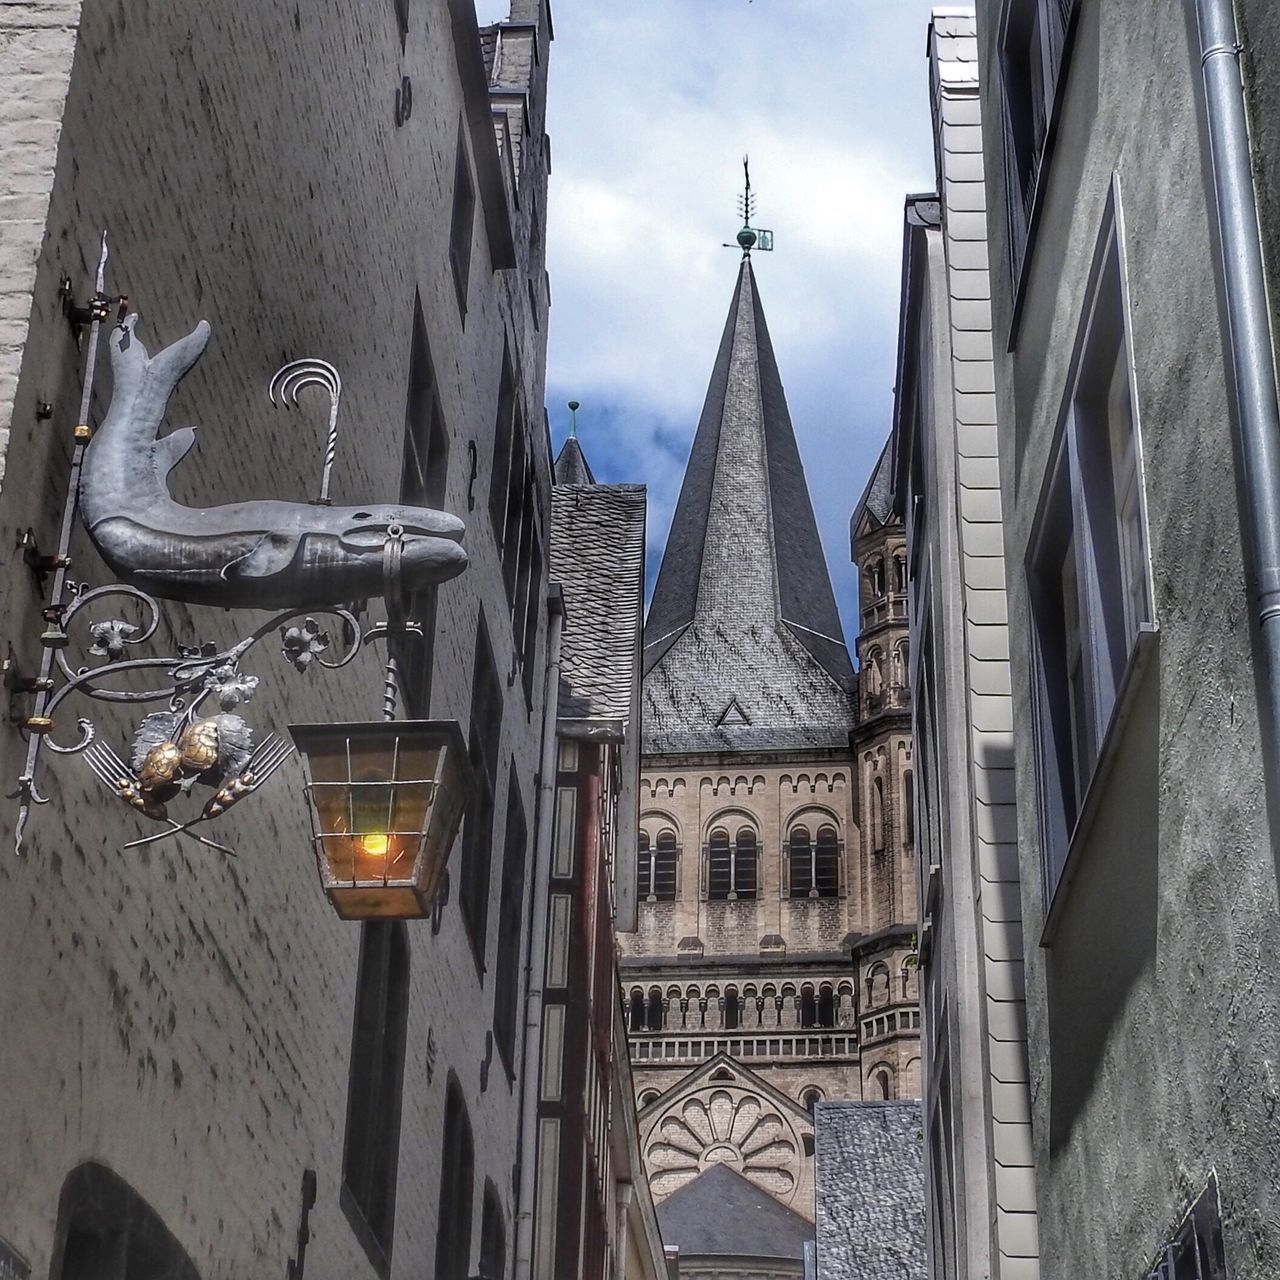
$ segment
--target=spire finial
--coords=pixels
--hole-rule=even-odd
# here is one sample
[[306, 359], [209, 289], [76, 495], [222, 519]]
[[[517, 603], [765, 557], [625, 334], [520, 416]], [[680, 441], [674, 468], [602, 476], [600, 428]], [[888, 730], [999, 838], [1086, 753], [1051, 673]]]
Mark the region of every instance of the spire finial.
[[572, 400], [568, 402], [567, 406], [571, 414], [571, 420], [569, 436], [572, 439], [577, 439], [576, 413], [580, 406], [580, 402], [576, 400]]
[[743, 258], [748, 260], [752, 250], [771, 251], [773, 247], [773, 231], [752, 227], [751, 222], [755, 212], [756, 198], [752, 190], [749, 166], [749, 156], [743, 155], [744, 183], [743, 193], [738, 197], [739, 213], [742, 218], [743, 224], [736, 237], [736, 245], [727, 244], [723, 247], [738, 247], [742, 250]]

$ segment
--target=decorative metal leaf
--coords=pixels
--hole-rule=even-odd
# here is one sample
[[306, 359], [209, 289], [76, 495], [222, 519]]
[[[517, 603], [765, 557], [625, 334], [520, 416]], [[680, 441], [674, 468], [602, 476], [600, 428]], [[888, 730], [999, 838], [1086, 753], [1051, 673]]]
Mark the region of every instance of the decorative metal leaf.
[[103, 622], [91, 622], [89, 630], [93, 642], [88, 650], [90, 654], [116, 661], [122, 659], [125, 653], [125, 645], [138, 631], [137, 627], [120, 619], [111, 619]]
[[131, 756], [131, 766], [136, 773], [141, 771], [152, 749], [172, 740], [177, 730], [181, 717], [180, 713], [169, 711], [157, 711], [151, 713], [143, 719], [133, 738]]

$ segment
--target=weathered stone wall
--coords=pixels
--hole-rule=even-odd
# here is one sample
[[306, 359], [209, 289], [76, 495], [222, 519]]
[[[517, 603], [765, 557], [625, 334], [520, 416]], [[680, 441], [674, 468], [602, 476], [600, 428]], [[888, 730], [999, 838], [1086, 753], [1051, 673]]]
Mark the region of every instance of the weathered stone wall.
[[[289, 415], [268, 404], [266, 381], [283, 361], [313, 354], [333, 361], [344, 379], [335, 502], [394, 498], [399, 488], [415, 288], [420, 297], [450, 445], [445, 506], [468, 520], [469, 571], [440, 590], [431, 713], [467, 722], [477, 621], [483, 610], [500, 674], [515, 667], [513, 634], [487, 502], [504, 334], [512, 347], [541, 495], [549, 483], [542, 409], [545, 314], [535, 326], [526, 281], [543, 270], [527, 258], [532, 198], [545, 211], [542, 89], [536, 83], [514, 227], [518, 269], [493, 271], [482, 199], [477, 202], [466, 323], [461, 320], [448, 258], [456, 143], [466, 107], [447, 6], [413, 4], [403, 48], [393, 4], [85, 0], [86, 4], [4, 4], [0, 20], [0, 111], [6, 135], [0, 268], [0, 427], [6, 446], [0, 537], [10, 548], [29, 525], [46, 551], [56, 543], [83, 357], [59, 308], [58, 281], [67, 274], [78, 300], [90, 293], [100, 231], [110, 236], [109, 293], [128, 293], [152, 351], [209, 318], [213, 344], [173, 401], [173, 421], [200, 423], [200, 442], [173, 478], [179, 501], [210, 503], [267, 496], [307, 500], [318, 486], [325, 408]], [[48, 1275], [60, 1186], [71, 1168], [90, 1158], [109, 1164], [153, 1206], [207, 1279], [283, 1273], [297, 1232], [303, 1169], [318, 1172], [308, 1276], [353, 1276], [368, 1265], [338, 1205], [359, 927], [337, 921], [316, 884], [296, 762], [219, 825], [237, 860], [180, 840], [123, 852], [139, 825], [76, 758], [46, 758], [40, 784], [53, 802], [35, 813], [22, 859], [0, 848], [0, 1187], [0, 1234]], [[542, 676], [527, 707], [519, 677], [506, 689], [488, 935], [474, 958], [454, 896], [439, 925], [411, 924], [411, 985], [395, 1248], [396, 1272], [431, 1273], [446, 1077], [460, 1079], [475, 1135], [477, 1194], [488, 1176], [503, 1193], [509, 1241], [517, 1095], [490, 1043], [504, 813], [512, 761], [531, 831]], [[292, 722], [376, 718], [381, 704], [381, 655], [370, 654], [342, 673], [295, 676], [265, 640], [246, 665], [263, 682], [247, 713], [262, 730]], [[36, 668], [42, 594], [17, 559], [0, 590], [19, 669]], [[244, 630], [247, 616], [168, 606], [158, 644], [227, 641]], [[0, 773], [16, 779], [25, 746], [14, 728], [0, 735]], [[97, 583], [107, 575], [79, 534], [73, 574]], [[402, 129], [393, 120], [395, 89], [410, 74], [414, 112]], [[99, 714], [102, 737], [124, 747], [126, 719]], [[69, 739], [81, 707], [69, 703], [57, 734]], [[541, 78], [547, 65], [546, 17], [541, 16]], [[94, 417], [110, 385], [103, 370]]]
[[[991, 272], [1011, 647], [1032, 1111], [1039, 1194], [1042, 1275], [1143, 1275], [1215, 1168], [1219, 1177], [1229, 1273], [1243, 1280], [1273, 1276], [1280, 1264], [1280, 1154], [1274, 1141], [1274, 1062], [1280, 1003], [1273, 959], [1280, 943], [1276, 877], [1265, 807], [1246, 571], [1242, 549], [1204, 123], [1199, 103], [1200, 59], [1191, 5], [1161, 0], [1140, 7], [1109, 0], [1081, 4], [1050, 158], [1042, 173], [1043, 199], [1015, 329], [1006, 219], [992, 217]], [[1023, 567], [1086, 300], [1089, 274], [1114, 174], [1120, 194], [1130, 348], [1143, 460], [1158, 643], [1131, 696], [1111, 769], [1101, 780], [1097, 814], [1059, 909], [1056, 933], [1040, 945], [1046, 917], [1033, 738], [1031, 618]], [[987, 76], [982, 90], [988, 209], [1005, 210], [1000, 77]], [[1245, 3], [1257, 67], [1276, 68], [1274, 16], [1267, 5]], [[982, 63], [997, 66], [998, 2], [978, 5]], [[1274, 174], [1274, 128], [1262, 122], [1260, 164]]]

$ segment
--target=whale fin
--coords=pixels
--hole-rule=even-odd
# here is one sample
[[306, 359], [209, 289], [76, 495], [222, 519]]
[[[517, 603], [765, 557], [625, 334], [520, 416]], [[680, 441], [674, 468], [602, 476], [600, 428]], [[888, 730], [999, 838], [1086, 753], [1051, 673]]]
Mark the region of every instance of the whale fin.
[[194, 427], [181, 427], [156, 440], [153, 447], [162, 478], [171, 472], [193, 447], [196, 437]]
[[289, 535], [266, 533], [249, 552], [224, 566], [220, 574], [224, 579], [236, 577], [264, 578], [283, 571], [294, 559], [298, 549], [298, 538]]

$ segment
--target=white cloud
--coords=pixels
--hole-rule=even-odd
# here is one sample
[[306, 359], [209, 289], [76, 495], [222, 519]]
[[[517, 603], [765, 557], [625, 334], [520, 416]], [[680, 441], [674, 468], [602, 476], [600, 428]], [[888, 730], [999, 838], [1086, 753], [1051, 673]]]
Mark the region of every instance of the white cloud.
[[[749, 152], [758, 202], [756, 224], [775, 230], [777, 250], [755, 255], [760, 288], [846, 624], [853, 632], [853, 575], [847, 561], [847, 520], [890, 425], [904, 194], [933, 186], [925, 41], [929, 0], [649, 0], [625, 7], [614, 0], [553, 0], [557, 38], [552, 50], [549, 119], [554, 165], [548, 217], [548, 248], [553, 294], [549, 373], [552, 421], [562, 431], [568, 395], [582, 399], [581, 432], [589, 457], [601, 456], [609, 477], [650, 483], [652, 529], [663, 535], [680, 481], [680, 463], [652, 443], [658, 429], [688, 449], [730, 299], [738, 254], [719, 245], [734, 238], [742, 153]], [[476, 0], [482, 22], [501, 16], [506, 0]]]

